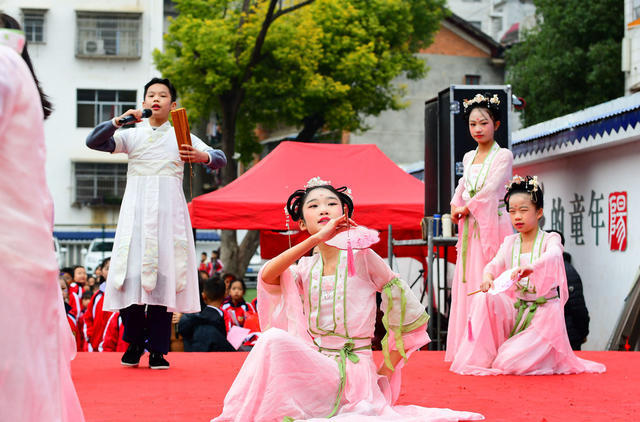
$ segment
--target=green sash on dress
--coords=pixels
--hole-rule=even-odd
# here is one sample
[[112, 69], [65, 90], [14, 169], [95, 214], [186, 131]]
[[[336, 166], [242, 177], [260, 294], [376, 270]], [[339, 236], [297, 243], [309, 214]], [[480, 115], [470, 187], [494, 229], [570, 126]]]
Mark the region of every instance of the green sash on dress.
[[[544, 304], [549, 300], [559, 298], [557, 296], [547, 298], [543, 296], [531, 300], [521, 299], [517, 299], [513, 306], [519, 310], [513, 328], [510, 333], [509, 338], [525, 330], [530, 324], [538, 307]], [[535, 260], [539, 259], [542, 253], [542, 246], [545, 235], [544, 230], [538, 229], [532, 250], [530, 264], [533, 264]], [[520, 267], [520, 262], [522, 239], [522, 234], [516, 238], [512, 253], [512, 268]], [[536, 294], [535, 286], [531, 286], [528, 277], [519, 281], [518, 291], [524, 294]], [[522, 321], [523, 315], [527, 310], [529, 311], [523, 323]]]

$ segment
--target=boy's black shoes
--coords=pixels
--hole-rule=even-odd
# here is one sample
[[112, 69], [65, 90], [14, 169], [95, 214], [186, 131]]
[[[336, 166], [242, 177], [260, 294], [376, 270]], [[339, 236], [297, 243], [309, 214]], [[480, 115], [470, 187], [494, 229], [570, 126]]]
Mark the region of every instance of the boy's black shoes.
[[138, 366], [141, 357], [144, 353], [144, 347], [134, 344], [130, 344], [128, 347], [126, 352], [122, 355], [121, 363], [123, 366], [134, 367]]
[[149, 361], [149, 367], [152, 369], [169, 369], [170, 366], [169, 362], [163, 357], [165, 356], [160, 353], [150, 352]]

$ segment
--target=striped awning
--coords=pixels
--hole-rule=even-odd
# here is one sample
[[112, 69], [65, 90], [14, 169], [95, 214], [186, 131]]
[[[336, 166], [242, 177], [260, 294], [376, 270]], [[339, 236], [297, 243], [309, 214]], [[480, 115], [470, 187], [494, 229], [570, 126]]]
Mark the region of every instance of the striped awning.
[[577, 150], [582, 150], [608, 143], [627, 139], [638, 135], [640, 119], [640, 92], [626, 97], [622, 97], [617, 99], [516, 131], [512, 135], [512, 149], [516, 161], [525, 162], [531, 159], [539, 159], [545, 156], [562, 154]]

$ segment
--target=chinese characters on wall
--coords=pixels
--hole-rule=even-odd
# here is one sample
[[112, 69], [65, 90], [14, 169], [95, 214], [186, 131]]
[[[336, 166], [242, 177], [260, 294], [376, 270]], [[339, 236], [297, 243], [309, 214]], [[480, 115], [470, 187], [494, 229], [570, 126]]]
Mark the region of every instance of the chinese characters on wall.
[[[611, 250], [625, 251], [627, 244], [627, 218], [628, 214], [627, 205], [627, 191], [609, 193], [607, 203], [603, 193], [598, 194], [592, 189], [585, 202], [585, 196], [574, 192], [565, 211], [565, 206], [561, 197], [552, 198], [551, 223], [551, 229], [555, 230], [572, 239], [576, 245], [580, 246], [593, 242], [597, 247], [606, 237]], [[565, 213], [569, 216], [567, 231], [565, 231]], [[604, 233], [607, 225], [605, 221], [608, 212], [608, 233]], [[588, 227], [585, 232], [585, 223]]]
[[614, 192], [609, 195], [609, 242], [611, 250], [617, 250], [622, 251], [626, 250], [627, 242], [627, 213], [627, 191], [623, 192]]

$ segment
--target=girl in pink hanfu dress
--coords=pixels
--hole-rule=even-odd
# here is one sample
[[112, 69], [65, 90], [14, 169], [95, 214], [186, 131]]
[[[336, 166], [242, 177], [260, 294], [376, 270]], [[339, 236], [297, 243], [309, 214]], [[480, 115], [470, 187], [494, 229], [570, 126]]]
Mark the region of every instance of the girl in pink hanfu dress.
[[58, 280], [59, 270], [52, 244], [53, 240], [53, 200], [48, 188], [45, 168], [46, 154], [44, 120], [51, 112], [51, 106], [38, 84], [25, 43], [25, 37], [17, 21], [10, 16], [0, 13], [0, 157], [4, 158], [0, 170], [0, 270], [0, 331], [2, 338], [0, 349], [0, 421], [40, 422], [85, 421], [71, 376], [71, 361], [76, 355], [76, 346], [65, 311], [61, 288]]
[[457, 258], [452, 287], [452, 300], [448, 328], [445, 361], [452, 361], [468, 321], [470, 301], [467, 294], [478, 289], [482, 280], [482, 271], [487, 263], [493, 258], [505, 236], [514, 233], [502, 201], [505, 192], [504, 187], [511, 177], [513, 156], [510, 150], [500, 147], [494, 139], [494, 133], [500, 125], [499, 116], [499, 98], [495, 96], [477, 94], [473, 99], [464, 101], [464, 116], [468, 121], [470, 133], [478, 144], [477, 149], [466, 153], [463, 159], [464, 173], [458, 184], [451, 202], [451, 211], [452, 219], [458, 226]]
[[[484, 419], [480, 414], [414, 406], [394, 406], [400, 387], [400, 370], [409, 355], [429, 341], [426, 331], [427, 315], [405, 282], [400, 280], [377, 254], [369, 249], [355, 250], [352, 264], [347, 253], [324, 243], [354, 223], [349, 218], [353, 211], [353, 204], [346, 187], [336, 189], [319, 178], [312, 178], [304, 189], [296, 191], [289, 199], [286, 208], [292, 219], [299, 222], [301, 230], [307, 230], [311, 236], [265, 264], [258, 276], [258, 312], [263, 333], [244, 363], [225, 399], [223, 413], [212, 421], [236, 421], [275, 422], [299, 420], [318, 421], [327, 419], [345, 421], [447, 421]], [[388, 335], [383, 341], [384, 364], [376, 369], [371, 349], [376, 313], [376, 292], [382, 292], [384, 320]], [[316, 246], [319, 253], [307, 256]]]
[[466, 375], [486, 375], [505, 374], [528, 375], [567, 374], [587, 372], [603, 373], [606, 367], [602, 364], [578, 358], [572, 351], [566, 330], [564, 318], [564, 308], [568, 295], [561, 240], [558, 234], [545, 232], [537, 226], [543, 212], [543, 193], [535, 177], [522, 177], [515, 176], [508, 188], [505, 198], [512, 223], [519, 233], [506, 237], [495, 258], [485, 267], [481, 291], [486, 292], [493, 287], [493, 280], [507, 270], [511, 270], [511, 279], [514, 283], [502, 293], [481, 293], [473, 297], [469, 324], [451, 366], [453, 372]]

